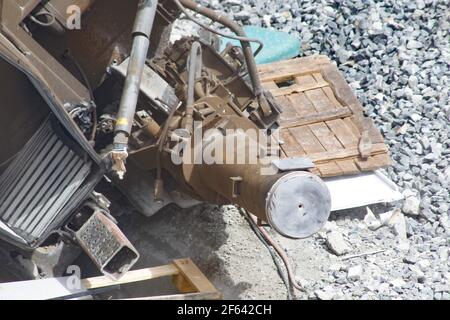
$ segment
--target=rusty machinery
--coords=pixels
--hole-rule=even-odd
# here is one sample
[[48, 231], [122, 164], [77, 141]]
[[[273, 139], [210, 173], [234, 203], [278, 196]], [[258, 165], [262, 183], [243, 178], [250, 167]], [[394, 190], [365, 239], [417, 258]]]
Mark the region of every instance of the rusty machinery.
[[[247, 210], [285, 236], [297, 238], [307, 237], [318, 231], [328, 218], [331, 204], [329, 192], [320, 179], [306, 171], [314, 165], [305, 159], [277, 160], [279, 141], [274, 135], [282, 108], [269, 93], [262, 89], [250, 43], [257, 40], [247, 38], [242, 28], [225, 16], [188, 0], [46, 0], [1, 0], [0, 5], [0, 56], [2, 108], [2, 131], [0, 165], [0, 235], [7, 247], [37, 264], [42, 260], [42, 248], [59, 257], [53, 264], [61, 264], [65, 246], [82, 247], [103, 273], [117, 279], [136, 262], [140, 255], [118, 228], [108, 199], [94, 190], [106, 177], [144, 214], [151, 215], [171, 203], [187, 208], [201, 202], [237, 205]], [[212, 32], [224, 35], [197, 21], [192, 10], [230, 29], [236, 35], [225, 35], [241, 41], [242, 47], [230, 47], [219, 53], [207, 39], [187, 36], [170, 45], [169, 40], [172, 25], [181, 13]], [[237, 145], [231, 155], [223, 149], [224, 161], [210, 164], [193, 161], [173, 162], [174, 155], [196, 154], [197, 145], [192, 139], [199, 132], [202, 147], [207, 148], [211, 137], [206, 132], [214, 132], [225, 138], [254, 142]], [[66, 25], [69, 14], [81, 14], [82, 29], [74, 30]], [[236, 164], [236, 156], [255, 153], [257, 161]], [[269, 142], [266, 146], [247, 133], [253, 131], [262, 132]], [[41, 266], [44, 276], [51, 276], [58, 268]], [[271, 174], [261, 174], [266, 168]], [[79, 9], [71, 13], [69, 7]]]

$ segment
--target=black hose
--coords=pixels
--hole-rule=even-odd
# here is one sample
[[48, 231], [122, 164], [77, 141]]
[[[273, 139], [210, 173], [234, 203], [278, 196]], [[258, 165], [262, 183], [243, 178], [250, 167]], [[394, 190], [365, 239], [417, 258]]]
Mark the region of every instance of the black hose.
[[98, 119], [97, 110], [95, 103], [95, 99], [93, 89], [86, 74], [84, 70], [79, 63], [71, 54], [69, 50], [66, 50], [63, 56], [65, 58], [70, 60], [76, 68], [79, 73], [81, 76], [85, 85], [89, 92], [91, 100], [94, 104], [92, 107], [92, 116], [93, 126], [90, 138], [90, 141], [94, 141], [96, 136], [97, 130], [97, 123]]

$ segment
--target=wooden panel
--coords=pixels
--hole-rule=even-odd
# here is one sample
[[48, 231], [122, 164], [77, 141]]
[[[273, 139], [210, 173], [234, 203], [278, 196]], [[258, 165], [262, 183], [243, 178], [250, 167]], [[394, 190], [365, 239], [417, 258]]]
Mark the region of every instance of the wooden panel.
[[282, 81], [287, 79], [291, 79], [297, 76], [302, 75], [306, 75], [312, 73], [317, 72], [321, 70], [322, 65], [326, 65], [330, 63], [329, 57], [319, 55], [317, 56], [312, 56], [304, 58], [298, 59], [287, 60], [270, 64], [262, 65], [258, 67], [259, 72], [261, 81], [265, 82], [270, 81]]
[[314, 88], [317, 84], [317, 82], [311, 73], [307, 75], [299, 76], [295, 78], [295, 83], [299, 85], [300, 86]]
[[288, 96], [289, 101], [290, 100], [293, 107], [296, 108], [298, 114], [302, 117], [308, 116], [316, 113], [316, 109], [315, 109], [313, 104], [312, 103], [306, 96], [303, 92], [299, 94], [295, 94]]
[[[329, 121], [347, 117], [352, 114], [350, 109], [346, 107], [342, 107], [344, 108], [340, 108], [330, 111], [322, 112], [309, 115], [301, 117], [291, 118], [293, 119], [285, 119], [282, 114], [282, 123], [284, 128], [289, 128], [321, 122], [329, 122]], [[350, 129], [347, 131], [351, 133]], [[345, 123], [342, 124], [345, 126]]]
[[299, 117], [299, 113], [296, 110], [292, 104], [291, 100], [284, 96], [282, 96], [277, 98], [278, 103], [279, 103], [282, 108], [283, 111], [280, 117], [280, 123], [286, 122]]
[[343, 173], [351, 175], [352, 174], [358, 174], [360, 171], [354, 160], [339, 160], [341, 161], [336, 161], [337, 164]]
[[[322, 162], [326, 162], [333, 161], [340, 159], [348, 159], [352, 158], [359, 159], [359, 151], [357, 147], [353, 147], [351, 148], [347, 148], [343, 149], [324, 152], [316, 153], [308, 153], [308, 157], [313, 161], [318, 163]], [[384, 144], [374, 144], [372, 148], [372, 155], [383, 154], [387, 154], [388, 150], [387, 146]]]
[[308, 98], [313, 104], [315, 108], [318, 112], [323, 112], [328, 111], [332, 109], [335, 109], [336, 107], [328, 98], [322, 89], [312, 89], [314, 90], [306, 91], [305, 93]]
[[322, 88], [325, 94], [326, 94], [328, 98], [335, 106], [339, 108], [339, 107], [343, 107], [343, 106], [336, 98], [330, 86]]
[[377, 169], [381, 166], [388, 166], [391, 164], [391, 160], [389, 156], [386, 154], [381, 154], [373, 156], [370, 157], [365, 161], [358, 160], [356, 163], [357, 166], [360, 171], [372, 171]]
[[290, 129], [289, 130], [296, 140], [299, 145], [303, 148], [308, 155], [311, 154], [324, 153], [325, 149], [323, 147], [320, 142], [309, 128], [305, 126], [306, 127], [298, 127]]
[[302, 85], [294, 84], [290, 86], [275, 89], [271, 90], [273, 96], [278, 97], [284, 95], [289, 95], [295, 93], [300, 93], [311, 90], [315, 89], [319, 89], [324, 87], [328, 85], [324, 84], [321, 84], [315, 83], [314, 84], [306, 85]]
[[[280, 120], [283, 155], [289, 157], [308, 156], [317, 166], [310, 171], [323, 177], [352, 174], [376, 169], [390, 165], [387, 147], [381, 134], [372, 121], [363, 115], [363, 108], [335, 65], [325, 56], [315, 56], [284, 61], [259, 67], [261, 77], [265, 87], [270, 89], [285, 110]], [[368, 137], [368, 143], [372, 146], [365, 161], [361, 156], [362, 150], [358, 148], [362, 136]]]
[[284, 143], [281, 146], [282, 150], [283, 150], [287, 157], [295, 157], [302, 156], [306, 154], [302, 147], [300, 145], [292, 134], [289, 129], [282, 129], [280, 133], [280, 136]]
[[340, 167], [335, 163], [337, 162], [330, 162], [326, 163], [318, 164], [317, 167], [322, 177], [329, 177], [338, 176], [343, 174], [343, 172]]
[[341, 119], [335, 119], [337, 120], [326, 121], [327, 126], [331, 129], [337, 138], [344, 147], [352, 147], [358, 144], [359, 140], [359, 138], [358, 137], [354, 135], [353, 131], [347, 127], [346, 123]]
[[263, 88], [267, 90], [274, 90], [278, 89], [278, 88], [277, 84], [273, 81], [267, 81], [269, 82], [264, 82], [263, 84]]
[[308, 126], [310, 129], [314, 134], [324, 148], [325, 150], [330, 151], [336, 150], [343, 149], [342, 145], [340, 143], [337, 139], [334, 134], [328, 127], [325, 123], [321, 123], [313, 124]]

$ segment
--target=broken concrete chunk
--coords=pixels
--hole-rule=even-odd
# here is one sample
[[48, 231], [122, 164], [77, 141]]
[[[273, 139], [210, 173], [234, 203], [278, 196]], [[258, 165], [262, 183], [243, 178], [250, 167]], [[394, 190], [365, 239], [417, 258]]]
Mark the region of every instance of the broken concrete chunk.
[[418, 216], [420, 212], [420, 199], [414, 196], [408, 196], [410, 197], [406, 197], [403, 206], [403, 212], [406, 214], [414, 216]]
[[364, 221], [368, 228], [370, 230], [374, 231], [378, 229], [382, 226], [382, 224], [377, 218], [369, 207], [367, 207], [367, 213], [365, 217], [364, 216]]
[[333, 300], [336, 294], [333, 289], [332, 287], [327, 287], [321, 290], [316, 290], [314, 293], [317, 298], [321, 300]]
[[404, 280], [400, 279], [395, 279], [391, 281], [390, 280], [390, 284], [395, 288], [401, 288], [405, 286], [406, 284], [406, 282]]
[[331, 252], [338, 256], [340, 256], [350, 252], [351, 249], [347, 242], [344, 240], [343, 236], [340, 232], [336, 231], [332, 231], [327, 235], [326, 244], [327, 246]]
[[362, 271], [362, 267], [361, 265], [358, 265], [351, 267], [348, 269], [347, 278], [349, 280], [356, 281], [354, 280], [359, 280], [361, 279]]

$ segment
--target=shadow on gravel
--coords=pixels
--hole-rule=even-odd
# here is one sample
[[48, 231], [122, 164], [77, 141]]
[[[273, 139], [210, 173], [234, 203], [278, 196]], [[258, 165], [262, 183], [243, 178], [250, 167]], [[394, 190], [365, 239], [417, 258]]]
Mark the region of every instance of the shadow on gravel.
[[[250, 285], [244, 282], [234, 283], [230, 277], [223, 259], [217, 254], [217, 250], [227, 242], [228, 236], [225, 222], [220, 208], [202, 205], [189, 209], [181, 209], [176, 206], [170, 205], [151, 217], [146, 217], [136, 212], [119, 218], [119, 226], [140, 253], [140, 259], [133, 269], [138, 269], [169, 264], [173, 259], [191, 258], [201, 270], [223, 295], [224, 299], [238, 298]], [[108, 294], [102, 298], [120, 298], [175, 294], [179, 293], [173, 285], [170, 277], [122, 286], [120, 292]], [[95, 268], [86, 257], [82, 257], [78, 262], [82, 267], [84, 277], [96, 274]]]
[[[367, 207], [361, 207], [343, 210], [332, 212], [329, 220], [338, 222], [339, 221], [351, 219], [359, 220], [363, 220], [367, 213]], [[395, 209], [397, 205], [393, 204], [387, 204], [382, 203], [368, 206], [374, 214], [381, 214]]]

